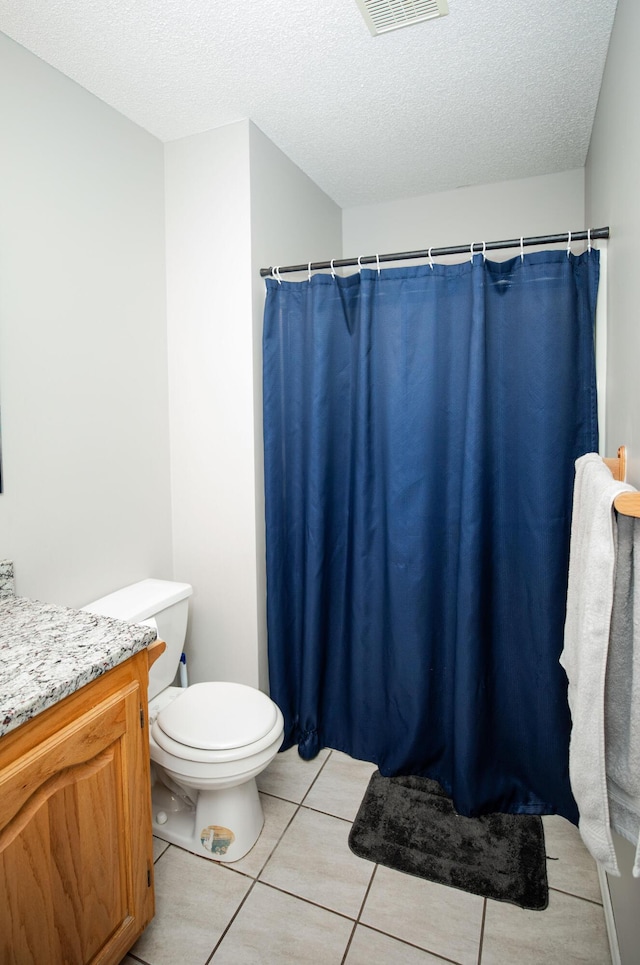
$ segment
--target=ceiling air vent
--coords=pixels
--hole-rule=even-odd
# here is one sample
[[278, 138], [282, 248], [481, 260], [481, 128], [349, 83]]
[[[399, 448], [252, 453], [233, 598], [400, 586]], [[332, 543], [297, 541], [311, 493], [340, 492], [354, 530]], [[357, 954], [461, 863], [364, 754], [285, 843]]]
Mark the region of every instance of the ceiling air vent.
[[445, 16], [448, 12], [448, 0], [356, 0], [370, 31], [374, 36], [427, 20]]

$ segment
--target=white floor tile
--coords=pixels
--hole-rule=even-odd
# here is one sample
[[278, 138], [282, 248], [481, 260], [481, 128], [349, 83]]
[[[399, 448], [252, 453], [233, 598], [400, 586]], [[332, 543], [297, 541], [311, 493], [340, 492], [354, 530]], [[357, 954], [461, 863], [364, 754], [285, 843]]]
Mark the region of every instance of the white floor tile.
[[438, 955], [448, 958], [461, 965], [477, 965], [484, 898], [383, 867], [378, 867], [361, 916], [361, 922]]
[[369, 928], [359, 925], [356, 930], [345, 961], [345, 965], [371, 965], [377, 963], [388, 965], [443, 965], [443, 961], [440, 957], [436, 957], [427, 952], [399, 941], [386, 935], [373, 931]]
[[340, 965], [353, 927], [354, 922], [264, 885], [257, 883], [221, 943], [213, 959], [213, 965]]
[[305, 806], [351, 821], [355, 819], [372, 774], [377, 769], [375, 764], [355, 760], [345, 754], [334, 750], [303, 802]]
[[300, 757], [296, 745], [286, 751], [277, 755], [271, 763], [257, 778], [257, 784], [260, 791], [297, 803], [301, 802], [318, 774], [330, 753], [330, 749], [324, 749], [311, 761], [305, 761]]
[[[313, 762], [304, 762], [294, 747], [278, 757], [259, 779], [266, 822], [257, 844], [242, 861], [227, 866], [189, 854], [155, 838], [156, 917], [121, 965], [204, 965], [226, 931], [210, 965], [290, 965], [340, 965], [353, 932], [344, 965], [435, 965], [443, 959], [463, 965], [477, 965], [483, 902], [481, 898], [374, 865], [350, 853], [347, 834], [374, 768], [339, 752], [324, 750]], [[560, 817], [544, 816], [551, 904], [546, 912], [526, 912], [508, 904], [488, 901], [480, 965], [610, 965], [607, 939], [596, 869], [575, 828]], [[352, 930], [373, 873], [374, 879], [359, 924]]]
[[562, 817], [549, 815], [542, 818], [544, 827], [547, 862], [547, 872], [549, 887], [601, 903], [602, 899], [596, 864], [583, 843], [578, 828]]
[[509, 904], [488, 900], [486, 914], [481, 961], [482, 965], [550, 965], [610, 965], [610, 956], [602, 906], [572, 896], [549, 890], [549, 907], [544, 911], [526, 911]]
[[356, 918], [375, 866], [356, 857], [349, 849], [348, 836], [351, 825], [347, 822], [303, 807], [296, 815], [260, 876], [260, 880], [268, 882], [284, 890], [352, 918]]
[[251, 885], [251, 879], [227, 869], [212, 861], [188, 853], [172, 846], [161, 857], [155, 867], [156, 916], [131, 951], [150, 965], [202, 965], [207, 959]]

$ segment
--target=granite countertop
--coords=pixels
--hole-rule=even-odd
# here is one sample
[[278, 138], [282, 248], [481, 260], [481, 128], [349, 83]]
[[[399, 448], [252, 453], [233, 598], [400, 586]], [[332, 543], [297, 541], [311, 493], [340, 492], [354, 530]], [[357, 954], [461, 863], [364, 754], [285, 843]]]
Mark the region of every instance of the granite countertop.
[[12, 595], [13, 578], [2, 580], [3, 570], [0, 562], [0, 735], [7, 733], [146, 647], [156, 639], [156, 631], [150, 628], [56, 605], [43, 603]]

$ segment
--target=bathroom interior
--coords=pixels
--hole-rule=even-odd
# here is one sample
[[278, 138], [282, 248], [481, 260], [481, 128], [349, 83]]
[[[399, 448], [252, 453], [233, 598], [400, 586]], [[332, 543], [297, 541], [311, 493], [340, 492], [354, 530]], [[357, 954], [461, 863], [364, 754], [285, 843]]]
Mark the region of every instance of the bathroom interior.
[[[230, 680], [268, 693], [261, 355], [265, 284], [260, 268], [608, 226], [611, 237], [597, 244], [601, 255], [599, 319], [605, 317], [606, 355], [599, 358], [600, 446], [609, 457], [626, 445], [628, 482], [640, 489], [640, 327], [637, 323], [640, 273], [631, 265], [640, 215], [640, 127], [636, 91], [640, 7], [631, 0], [601, 3], [569, 4], [582, 43], [597, 26], [601, 59], [561, 54], [532, 66], [527, 44], [552, 30], [556, 4], [544, 2], [535, 19], [516, 4], [490, 3], [472, 13], [470, 0], [450, 0], [447, 17], [372, 39], [353, 0], [333, 0], [324, 46], [315, 37], [310, 4], [299, 0], [288, 13], [273, 1], [250, 6], [262, 23], [228, 23], [237, 68], [208, 124], [205, 95], [183, 119], [189, 91], [165, 88], [162, 70], [192, 50], [212, 57], [206, 44], [198, 46], [198, 22], [178, 38], [178, 6], [118, 13], [107, 39], [123, 42], [116, 56], [82, 5], [66, 2], [43, 11], [37, 3], [10, 0], [0, 13], [0, 429], [1, 435], [0, 558], [13, 561], [18, 596], [77, 609], [146, 578], [181, 581], [193, 588], [185, 649], [190, 683]], [[345, 836], [374, 767], [328, 748], [307, 762], [292, 748], [277, 756], [258, 780], [266, 821], [257, 845], [233, 868], [155, 841], [156, 917], [124, 961], [152, 965], [267, 962], [499, 963], [640, 962], [640, 884], [631, 874], [632, 847], [616, 837], [621, 877], [598, 876], [575, 831], [559, 817], [546, 823], [551, 912], [498, 913], [484, 904], [433, 895], [404, 874], [354, 867]], [[444, 88], [419, 91], [422, 117], [402, 89], [402, 51], [409, 60], [462, 13], [483, 37], [478, 19], [508, 24], [503, 51], [512, 73], [496, 81], [501, 55], [486, 44], [484, 73], [464, 72]], [[364, 44], [395, 43], [398, 88], [386, 91], [385, 112], [378, 118], [376, 83], [358, 88], [356, 108], [344, 103], [350, 55], [342, 34]], [[479, 144], [467, 135], [467, 121], [491, 100], [487, 118], [528, 99], [532, 80], [549, 90], [539, 115], [525, 115], [532, 143], [504, 152], [505, 123]], [[240, 81], [253, 54], [287, 65], [287, 42], [296, 55], [288, 71], [289, 97], [280, 102], [266, 85], [251, 98]], [[327, 62], [322, 83], [322, 138], [314, 142], [306, 126], [318, 111], [305, 100], [304, 58]], [[461, 162], [452, 176], [446, 162], [422, 172], [416, 161], [432, 111], [446, 137], [438, 160]], [[405, 164], [392, 136], [395, 124], [419, 145]], [[345, 136], [359, 149], [380, 158], [374, 165], [349, 164]], [[553, 126], [560, 99], [575, 117], [565, 133]], [[136, 75], [127, 59], [138, 37], [148, 53]], [[285, 113], [301, 132], [295, 148], [285, 149]], [[301, 868], [286, 865], [284, 844], [288, 832]], [[343, 137], [336, 114], [351, 110], [351, 131]], [[423, 924], [431, 901], [438, 927]], [[146, 86], [163, 95], [145, 103]], [[465, 67], [464, 40], [455, 59]]]

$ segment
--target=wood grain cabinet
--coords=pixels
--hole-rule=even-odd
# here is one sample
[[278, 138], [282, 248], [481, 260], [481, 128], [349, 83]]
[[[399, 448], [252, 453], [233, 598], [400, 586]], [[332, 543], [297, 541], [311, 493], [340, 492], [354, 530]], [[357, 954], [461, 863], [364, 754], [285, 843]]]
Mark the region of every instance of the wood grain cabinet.
[[154, 904], [147, 710], [148, 653], [145, 649], [0, 739], [0, 962], [4, 965], [78, 965], [119, 963], [153, 916]]

